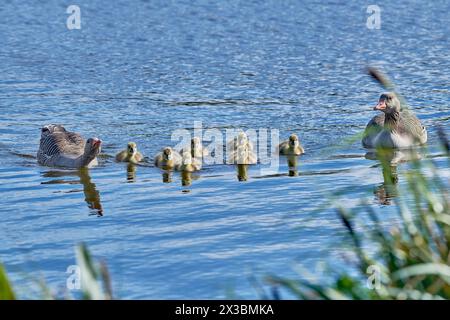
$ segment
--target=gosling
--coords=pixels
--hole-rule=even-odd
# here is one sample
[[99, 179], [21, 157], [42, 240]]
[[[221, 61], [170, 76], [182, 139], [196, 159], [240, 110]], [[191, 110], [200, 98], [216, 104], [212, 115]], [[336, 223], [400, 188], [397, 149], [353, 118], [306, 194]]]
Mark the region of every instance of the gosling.
[[136, 164], [142, 161], [144, 157], [143, 156], [137, 149], [137, 145], [133, 142], [129, 142], [126, 150], [123, 150], [116, 155], [115, 159], [119, 162], [127, 162], [131, 163]]
[[190, 147], [188, 148], [183, 148], [181, 151], [182, 154], [187, 151], [190, 151], [192, 157], [201, 159], [203, 157], [208, 156], [209, 153], [207, 149], [203, 147], [201, 141], [199, 137], [193, 137], [191, 140]]
[[189, 153], [191, 157], [192, 164], [194, 167], [195, 171], [201, 170], [202, 167], [203, 157], [208, 156], [209, 153], [208, 150], [203, 147], [200, 138], [196, 137], [195, 137], [191, 139], [191, 143], [189, 148], [184, 148], [181, 150], [181, 154], [184, 159], [186, 153]]
[[155, 166], [156, 166], [165, 170], [179, 169], [182, 163], [182, 158], [180, 154], [172, 149], [171, 147], [165, 147], [161, 152], [156, 155], [154, 162]]
[[240, 165], [249, 165], [256, 164], [257, 162], [257, 157], [255, 153], [251, 150], [249, 145], [247, 144], [243, 144], [245, 145], [238, 146], [236, 151], [232, 152], [229, 158], [229, 163], [234, 163]]
[[238, 135], [228, 142], [228, 150], [235, 151], [236, 151], [239, 146], [247, 145], [249, 150], [252, 151], [253, 151], [253, 144], [250, 140], [245, 132], [242, 131], [238, 133]]
[[179, 168], [180, 171], [187, 172], [193, 172], [199, 169], [194, 165], [194, 161], [192, 161], [196, 158], [192, 158], [192, 156], [190, 152], [186, 151], [182, 153], [182, 162]]
[[297, 135], [295, 134], [291, 134], [288, 140], [283, 142], [279, 145], [279, 154], [282, 155], [293, 155], [298, 156], [302, 154], [304, 154], [304, 150], [300, 143]]

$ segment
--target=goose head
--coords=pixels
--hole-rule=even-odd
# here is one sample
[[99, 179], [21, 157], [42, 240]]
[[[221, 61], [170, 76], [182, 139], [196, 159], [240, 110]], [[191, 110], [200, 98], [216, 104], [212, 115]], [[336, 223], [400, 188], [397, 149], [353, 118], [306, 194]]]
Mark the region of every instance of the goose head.
[[164, 160], [167, 161], [172, 160], [173, 158], [172, 148], [168, 147], [167, 147], [163, 149], [163, 151], [162, 155]]
[[127, 153], [129, 157], [132, 157], [136, 155], [137, 151], [137, 147], [136, 143], [132, 142], [129, 142], [127, 146]]
[[389, 92], [391, 93], [384, 93], [380, 96], [378, 104], [374, 107], [374, 110], [378, 110], [383, 112], [387, 114], [390, 114], [396, 112], [400, 112], [401, 107], [400, 102], [395, 93]]
[[101, 149], [101, 145], [102, 141], [100, 139], [96, 138], [88, 138], [86, 142], [84, 152], [84, 154], [90, 158], [94, 158], [100, 153]]

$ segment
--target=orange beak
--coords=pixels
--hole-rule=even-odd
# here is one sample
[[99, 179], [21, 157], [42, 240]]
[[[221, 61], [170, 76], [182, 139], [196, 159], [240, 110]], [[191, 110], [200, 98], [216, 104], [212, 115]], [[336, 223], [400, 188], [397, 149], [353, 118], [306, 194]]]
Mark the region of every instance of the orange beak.
[[375, 110], [379, 110], [381, 111], [386, 109], [386, 105], [385, 100], [380, 100], [377, 105], [372, 109]]
[[100, 139], [96, 138], [94, 138], [93, 145], [95, 147], [100, 147], [100, 146], [102, 142]]

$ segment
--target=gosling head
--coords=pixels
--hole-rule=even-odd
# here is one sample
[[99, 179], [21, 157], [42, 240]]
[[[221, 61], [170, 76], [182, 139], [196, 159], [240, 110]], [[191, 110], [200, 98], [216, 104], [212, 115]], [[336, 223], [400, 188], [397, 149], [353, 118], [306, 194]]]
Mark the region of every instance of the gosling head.
[[101, 149], [101, 145], [102, 141], [100, 139], [96, 138], [89, 138], [86, 142], [84, 152], [84, 154], [92, 158], [94, 158], [100, 153]]
[[297, 135], [295, 134], [291, 134], [289, 138], [289, 145], [290, 147], [295, 148], [299, 146], [299, 140]]
[[400, 102], [395, 93], [390, 92], [388, 93], [384, 93], [380, 96], [378, 104], [374, 107], [374, 110], [378, 110], [383, 112], [387, 114], [395, 112], [400, 112], [401, 107]]
[[247, 143], [248, 142], [248, 138], [246, 134], [244, 132], [240, 132], [237, 137], [237, 145], [243, 145]]
[[137, 147], [136, 143], [132, 142], [129, 142], [127, 146], [127, 152], [128, 156], [132, 157], [136, 155], [137, 151]]
[[172, 160], [173, 156], [172, 149], [169, 147], [167, 147], [163, 149], [163, 159], [167, 161]]

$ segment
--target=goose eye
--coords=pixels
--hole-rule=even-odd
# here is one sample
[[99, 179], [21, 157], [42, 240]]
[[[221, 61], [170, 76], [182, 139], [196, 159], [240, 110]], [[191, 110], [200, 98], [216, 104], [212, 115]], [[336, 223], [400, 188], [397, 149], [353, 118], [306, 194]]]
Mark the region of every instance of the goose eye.
[[47, 128], [42, 128], [42, 133], [48, 132], [50, 130]]

